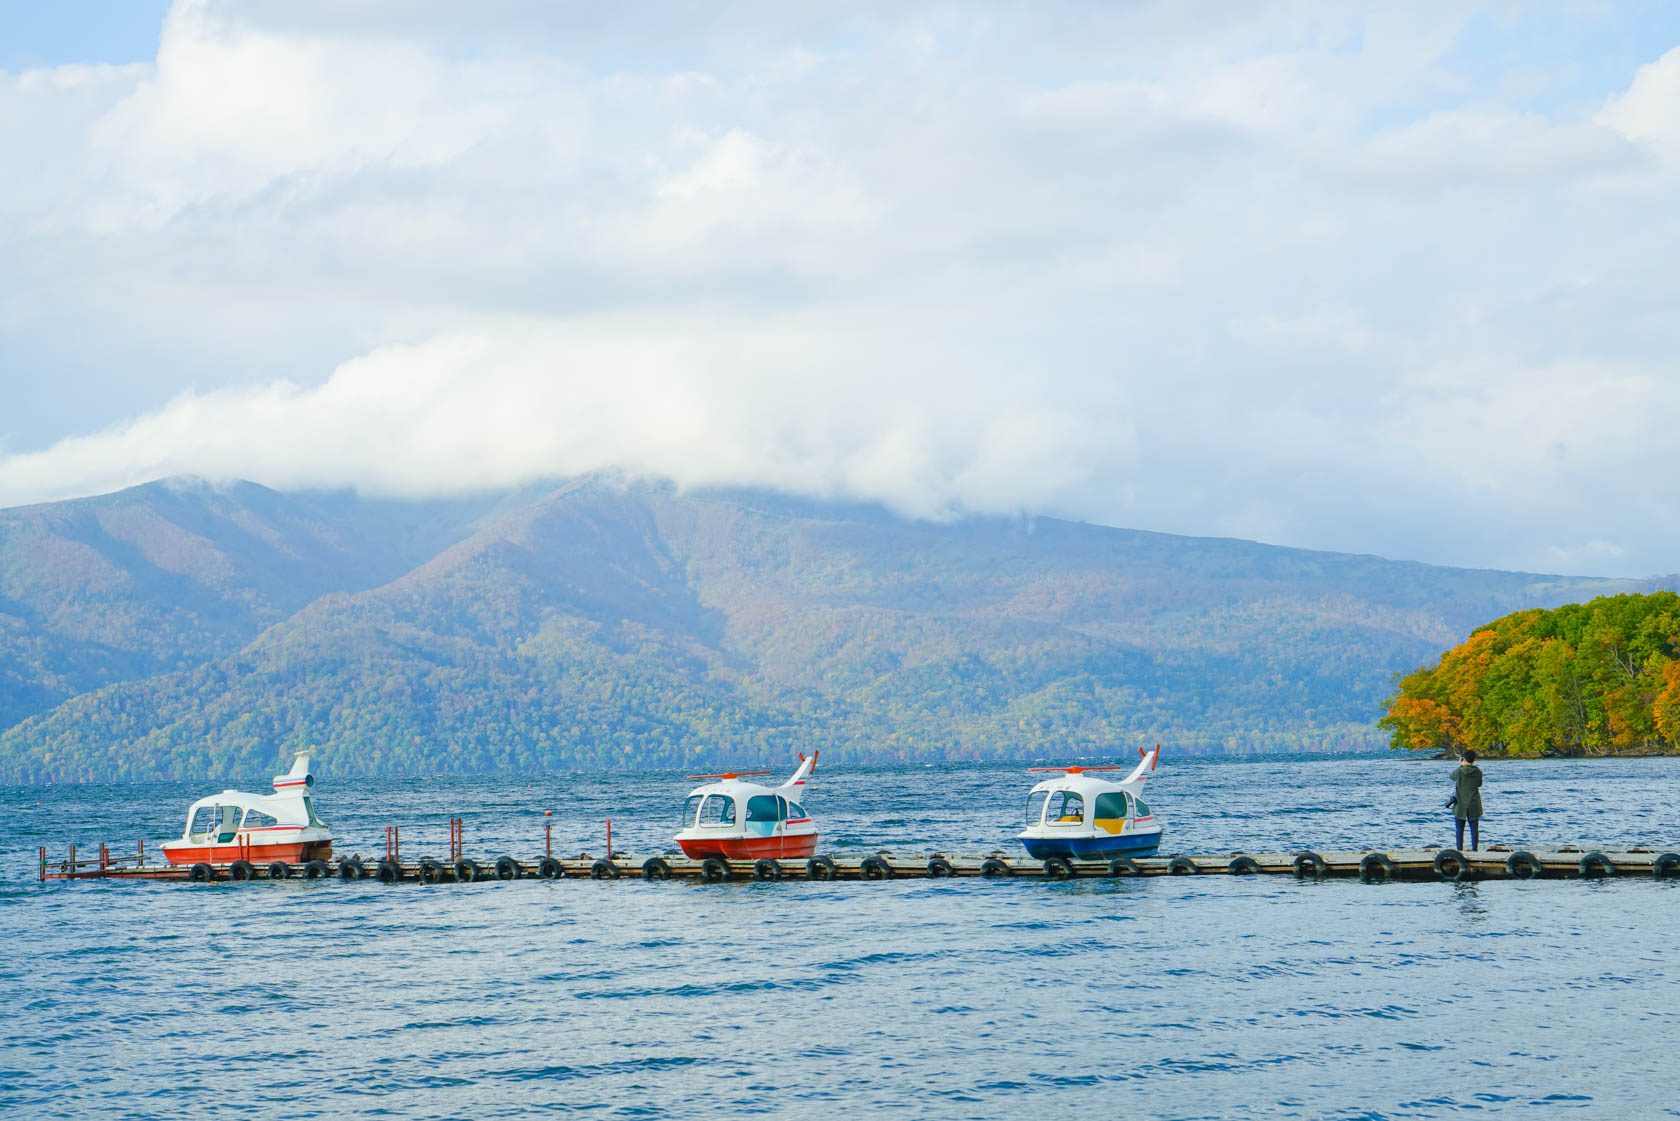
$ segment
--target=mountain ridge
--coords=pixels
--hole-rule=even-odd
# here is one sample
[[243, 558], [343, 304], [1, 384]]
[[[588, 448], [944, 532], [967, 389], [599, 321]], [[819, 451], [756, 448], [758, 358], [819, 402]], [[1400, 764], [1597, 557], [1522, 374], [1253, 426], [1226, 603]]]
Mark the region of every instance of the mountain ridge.
[[[681, 493], [668, 484], [599, 475], [464, 499], [407, 502], [350, 496], [150, 484], [103, 499], [126, 514], [105, 521], [154, 526], [153, 559], [184, 573], [169, 598], [113, 561], [115, 583], [60, 581], [65, 606], [133, 600], [105, 640], [134, 659], [91, 677], [52, 642], [83, 633], [30, 621], [33, 600], [9, 610], [43, 532], [7, 529], [44, 515], [0, 510], [0, 632], [16, 655], [0, 665], [0, 780], [235, 774], [311, 744], [347, 773], [732, 763], [814, 746], [862, 760], [1107, 752], [1166, 737], [1189, 749], [1378, 747], [1376, 720], [1392, 679], [1506, 611], [1658, 584], [1430, 566], [1375, 557], [1102, 527], [1044, 517], [912, 522], [878, 508], [739, 489]], [[132, 632], [154, 627], [150, 648]]]

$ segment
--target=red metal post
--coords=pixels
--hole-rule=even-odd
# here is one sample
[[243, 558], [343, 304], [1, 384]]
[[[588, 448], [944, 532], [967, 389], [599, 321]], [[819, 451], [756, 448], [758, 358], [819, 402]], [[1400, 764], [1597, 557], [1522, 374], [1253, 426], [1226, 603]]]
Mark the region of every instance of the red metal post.
[[612, 857], [612, 833], [611, 820], [609, 817], [606, 821], [606, 855], [609, 862]]
[[109, 852], [106, 843], [101, 843], [99, 847], [100, 857], [100, 869], [102, 874], [109, 869]]

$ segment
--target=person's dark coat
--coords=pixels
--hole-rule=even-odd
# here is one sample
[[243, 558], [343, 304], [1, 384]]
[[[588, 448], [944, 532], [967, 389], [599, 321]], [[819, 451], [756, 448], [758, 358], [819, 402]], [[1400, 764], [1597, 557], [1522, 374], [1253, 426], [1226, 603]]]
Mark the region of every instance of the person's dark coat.
[[1482, 772], [1475, 764], [1467, 764], [1456, 768], [1454, 776], [1455, 786], [1455, 798], [1454, 809], [1455, 817], [1461, 820], [1478, 820], [1484, 815], [1480, 790], [1483, 779]]

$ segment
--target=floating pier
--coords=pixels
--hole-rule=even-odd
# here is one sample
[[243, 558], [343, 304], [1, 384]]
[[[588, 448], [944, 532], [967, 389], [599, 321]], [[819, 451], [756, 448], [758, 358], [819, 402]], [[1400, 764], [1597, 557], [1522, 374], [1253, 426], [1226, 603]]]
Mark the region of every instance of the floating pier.
[[538, 879], [622, 879], [758, 882], [788, 880], [883, 880], [958, 877], [1057, 879], [1215, 875], [1285, 875], [1300, 879], [1355, 878], [1365, 882], [1634, 877], [1662, 879], [1680, 878], [1680, 852], [1644, 848], [1602, 849], [1582, 846], [1529, 850], [1498, 848], [1466, 852], [1450, 849], [1383, 850], [1177, 855], [1095, 861], [1056, 858], [1040, 861], [1013, 852], [900, 854], [889, 850], [816, 856], [808, 860], [694, 860], [674, 853], [561, 857], [550, 854], [540, 857], [470, 857], [463, 855], [461, 822], [452, 820], [449, 857], [403, 858], [396, 829], [388, 830], [386, 855], [371, 860], [356, 856], [300, 864], [235, 862], [184, 867], [147, 859], [143, 843], [135, 856], [116, 858], [101, 844], [96, 858], [79, 859], [73, 846], [65, 860], [51, 861], [43, 847], [40, 851], [40, 880], [114, 879], [243, 882], [297, 878], [432, 884]]

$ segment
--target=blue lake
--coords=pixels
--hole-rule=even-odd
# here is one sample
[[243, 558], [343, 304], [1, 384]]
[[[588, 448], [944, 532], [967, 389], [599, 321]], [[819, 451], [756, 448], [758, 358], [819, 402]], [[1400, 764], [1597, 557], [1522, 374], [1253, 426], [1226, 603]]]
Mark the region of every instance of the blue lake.
[[[152, 842], [179, 833], [186, 803], [221, 783], [0, 789], [0, 1009], [0, 1115], [32, 1118], [694, 1116], [840, 1117], [878, 1110], [895, 1117], [1414, 1118], [1458, 1115], [1680, 1117], [1674, 1042], [1680, 1035], [1680, 884], [1642, 879], [1367, 885], [1270, 877], [720, 884], [560, 881], [463, 885], [36, 883], [36, 845]], [[1449, 764], [1384, 757], [1203, 761], [1166, 755], [1149, 797], [1169, 826], [1165, 854], [1450, 844]], [[343, 853], [382, 854], [385, 825], [401, 825], [404, 855], [446, 852], [449, 816], [463, 816], [470, 855], [537, 854], [552, 821], [556, 851], [601, 853], [610, 816], [617, 848], [645, 853], [666, 848], [688, 783], [678, 774], [471, 776], [340, 783], [325, 766], [315, 798]], [[807, 798], [828, 848], [975, 851], [1009, 845], [1033, 779], [1019, 767], [822, 769]], [[1485, 843], [1680, 846], [1680, 760], [1487, 763]], [[237, 785], [265, 790], [267, 774]]]

